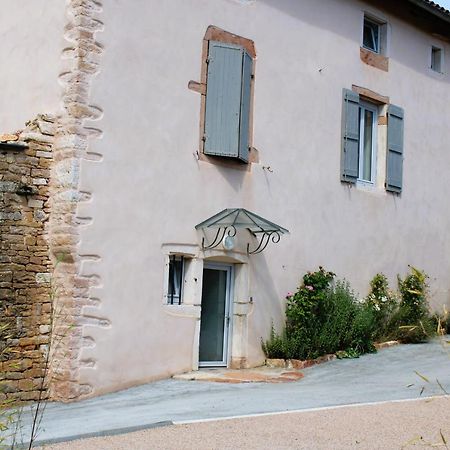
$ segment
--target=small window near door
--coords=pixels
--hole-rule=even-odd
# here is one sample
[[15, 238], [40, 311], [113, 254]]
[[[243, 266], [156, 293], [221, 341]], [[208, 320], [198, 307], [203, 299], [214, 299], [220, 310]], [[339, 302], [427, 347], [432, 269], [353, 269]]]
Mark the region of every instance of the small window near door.
[[432, 46], [431, 49], [431, 66], [430, 66], [433, 71], [440, 73], [442, 73], [442, 56], [443, 52], [442, 49], [434, 46]]
[[184, 265], [185, 261], [183, 256], [175, 255], [169, 255], [169, 265], [167, 299], [168, 304], [175, 304], [180, 305], [182, 302], [183, 287], [184, 271]]

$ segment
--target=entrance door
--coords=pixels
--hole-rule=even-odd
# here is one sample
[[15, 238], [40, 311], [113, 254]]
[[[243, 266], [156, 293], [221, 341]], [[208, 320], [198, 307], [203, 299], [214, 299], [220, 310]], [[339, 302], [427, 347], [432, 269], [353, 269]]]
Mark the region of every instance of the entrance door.
[[227, 366], [228, 352], [228, 340], [230, 321], [230, 309], [232, 270], [232, 266], [228, 265], [214, 264], [205, 264], [203, 274], [203, 282], [201, 306], [200, 340], [199, 355], [199, 367], [216, 366]]

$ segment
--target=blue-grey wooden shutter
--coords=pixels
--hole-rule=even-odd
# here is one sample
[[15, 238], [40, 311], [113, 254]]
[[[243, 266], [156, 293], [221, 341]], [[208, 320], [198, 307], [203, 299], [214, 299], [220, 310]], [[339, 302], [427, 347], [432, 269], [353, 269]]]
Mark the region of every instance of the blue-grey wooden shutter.
[[388, 115], [387, 142], [386, 178], [385, 186], [387, 191], [399, 193], [402, 191], [403, 167], [403, 147], [404, 125], [404, 112], [402, 108], [394, 105], [389, 105], [387, 113]]
[[238, 158], [247, 161], [248, 157], [248, 144], [250, 99], [251, 59], [241, 47], [216, 41], [209, 41], [206, 99], [204, 149], [204, 154]]
[[359, 159], [359, 94], [347, 89], [343, 89], [343, 96], [342, 130], [341, 176], [341, 180], [350, 183], [355, 183], [358, 177]]
[[248, 162], [249, 148], [249, 129], [251, 93], [251, 86], [252, 66], [253, 62], [252, 59], [248, 53], [244, 51], [243, 54], [242, 79], [241, 105], [241, 109], [239, 141], [239, 159], [245, 162]]

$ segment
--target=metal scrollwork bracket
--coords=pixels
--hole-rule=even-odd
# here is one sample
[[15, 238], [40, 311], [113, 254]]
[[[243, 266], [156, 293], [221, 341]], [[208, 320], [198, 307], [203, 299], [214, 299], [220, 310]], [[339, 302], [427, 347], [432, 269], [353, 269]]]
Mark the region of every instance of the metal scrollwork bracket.
[[229, 225], [231, 226], [222, 227], [218, 229], [214, 239], [211, 244], [207, 245], [205, 245], [205, 240], [204, 236], [202, 239], [202, 249], [204, 250], [216, 248], [222, 241], [225, 236], [226, 235], [232, 237], [236, 236], [236, 229], [233, 225]]
[[258, 246], [254, 249], [250, 251], [250, 244], [247, 244], [247, 252], [250, 256], [250, 254], [254, 254], [261, 253], [267, 246], [270, 241], [272, 241], [272, 243], [278, 243], [280, 240], [281, 236], [279, 232], [277, 231], [271, 231], [269, 232], [265, 232], [261, 233], [261, 237]]

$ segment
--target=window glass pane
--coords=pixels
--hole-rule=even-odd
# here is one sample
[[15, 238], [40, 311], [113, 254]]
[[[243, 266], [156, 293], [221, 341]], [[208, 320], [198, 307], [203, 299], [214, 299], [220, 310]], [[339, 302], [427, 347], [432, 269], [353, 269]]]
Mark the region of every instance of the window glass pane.
[[441, 49], [434, 47], [432, 47], [431, 62], [431, 66], [432, 70], [439, 72], [441, 72], [441, 58], [442, 52], [441, 54]]
[[227, 270], [204, 269], [203, 276], [203, 284], [201, 305], [202, 309], [201, 313], [199, 358], [201, 362], [219, 362], [224, 360], [224, 335], [226, 307], [227, 281]]
[[182, 258], [170, 257], [169, 267], [168, 300], [169, 303], [174, 303], [175, 301], [179, 304], [180, 298], [181, 286], [182, 280], [183, 262]]
[[362, 172], [362, 179], [368, 181], [372, 181], [372, 159], [373, 137], [373, 126], [374, 114], [371, 110], [364, 109], [364, 135], [363, 139]]
[[364, 18], [363, 42], [363, 46], [366, 48], [378, 53], [379, 51], [379, 25]]

